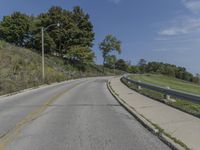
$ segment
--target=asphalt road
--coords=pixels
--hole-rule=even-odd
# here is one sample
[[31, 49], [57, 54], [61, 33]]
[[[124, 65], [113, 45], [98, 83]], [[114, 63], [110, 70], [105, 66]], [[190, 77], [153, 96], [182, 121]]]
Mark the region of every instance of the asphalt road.
[[3, 98], [0, 98], [0, 150], [159, 150], [169, 149], [168, 147], [136, 121], [112, 96], [106, 88], [106, 80], [109, 78], [87, 78], [68, 82], [57, 85], [46, 87], [12, 96]]

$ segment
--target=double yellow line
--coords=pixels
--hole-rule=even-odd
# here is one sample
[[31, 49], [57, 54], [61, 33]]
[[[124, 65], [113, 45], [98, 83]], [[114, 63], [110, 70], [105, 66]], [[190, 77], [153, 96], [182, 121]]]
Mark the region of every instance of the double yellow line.
[[7, 145], [11, 143], [20, 133], [23, 127], [32, 121], [38, 118], [48, 107], [49, 106], [59, 98], [67, 92], [72, 89], [81, 84], [83, 82], [79, 83], [78, 83], [71, 87], [57, 94], [46, 101], [41, 105], [42, 106], [38, 108], [29, 114], [19, 122], [16, 125], [13, 129], [12, 129], [0, 139], [0, 150], [4, 150], [6, 146]]

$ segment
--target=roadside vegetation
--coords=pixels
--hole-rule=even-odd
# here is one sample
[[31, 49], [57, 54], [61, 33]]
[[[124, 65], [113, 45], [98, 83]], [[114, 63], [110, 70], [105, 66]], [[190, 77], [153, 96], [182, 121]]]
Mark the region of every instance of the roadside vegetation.
[[[103, 65], [99, 65], [95, 64], [95, 54], [92, 48], [94, 43], [95, 35], [93, 28], [93, 25], [90, 19], [90, 15], [79, 6], [75, 6], [72, 10], [67, 10], [57, 6], [53, 6], [46, 12], [44, 12], [36, 16], [30, 15], [32, 16], [19, 12], [14, 12], [8, 16], [4, 16], [0, 22], [0, 94], [3, 94], [45, 83], [49, 83], [57, 81], [62, 81], [67, 79], [88, 76], [121, 74], [126, 72], [131, 73], [141, 73], [139, 74], [149, 73], [160, 74], [183, 80], [189, 82], [199, 84], [200, 82], [199, 73], [195, 76], [186, 70], [186, 68], [160, 62], [148, 62], [142, 58], [137, 65], [132, 65], [131, 62], [117, 57], [115, 53], [120, 54], [122, 51], [122, 42], [112, 34], [105, 35], [105, 38], [99, 44], [99, 49], [102, 53], [103, 59]], [[42, 26], [44, 29], [44, 35], [45, 65], [46, 76], [44, 82], [41, 78], [41, 32]], [[188, 87], [187, 84], [174, 84], [173, 86], [169, 85], [170, 87], [179, 89], [184, 87], [186, 91], [199, 93], [199, 90], [194, 90], [192, 84]], [[151, 81], [156, 83], [156, 80]], [[55, 26], [58, 24], [59, 22], [59, 26]]]
[[[15, 46], [16, 45], [9, 44], [3, 41], [0, 41], [0, 95], [6, 94], [29, 88], [38, 86], [42, 84], [47, 84], [55, 82], [58, 82], [70, 79], [85, 77], [99, 76], [108, 75], [114, 75], [114, 70], [105, 67], [103, 74], [103, 66], [94, 64], [89, 64], [84, 66], [86, 69], [82, 70], [78, 67], [74, 66], [71, 64], [66, 62], [65, 60], [58, 57], [46, 54], [45, 61], [45, 80], [43, 83], [41, 69], [42, 71], [41, 60], [41, 54], [37, 53], [36, 51], [23, 48]], [[123, 72], [119, 70], [115, 70], [115, 74], [123, 74]]]
[[136, 66], [132, 66], [130, 71], [131, 73], [148, 74], [160, 74], [171, 77], [179, 79], [198, 84], [200, 84], [200, 74], [193, 75], [192, 73], [188, 72], [186, 68], [177, 66], [176, 65], [160, 62], [147, 62], [146, 60], [142, 59], [138, 62], [138, 65]]
[[[93, 25], [88, 14], [80, 7], [76, 6], [71, 10], [67, 10], [57, 6], [53, 6], [47, 11], [36, 16], [32, 16], [19, 12], [14, 12], [8, 16], [4, 16], [0, 23], [0, 95], [18, 91], [24, 89], [37, 86], [43, 84], [48, 84], [54, 82], [59, 82], [65, 80], [83, 77], [112, 75], [122, 74], [125, 72], [116, 69], [112, 69], [105, 66], [95, 64], [95, 59], [96, 57], [94, 51], [92, 50], [95, 34], [93, 30]], [[45, 61], [45, 80], [42, 79], [41, 54], [41, 30], [44, 26], [44, 39]], [[118, 42], [117, 38], [109, 34], [108, 36], [112, 37], [110, 40], [110, 44], [115, 45], [115, 41], [111, 41], [114, 39]], [[117, 43], [120, 48], [122, 43]], [[59, 26], [55, 26], [58, 24], [59, 22]]]
[[[200, 85], [199, 85], [189, 82], [172, 77], [163, 75], [149, 74], [144, 74], [142, 75], [131, 75], [130, 77], [135, 80], [139, 80], [143, 82], [150, 83], [156, 85], [165, 87], [168, 86], [173, 89], [179, 90], [196, 94], [199, 94], [200, 96]], [[144, 88], [143, 88], [139, 90], [136, 85], [127, 83], [126, 81], [122, 79], [122, 82], [130, 88], [144, 95], [159, 101], [176, 108], [193, 115], [200, 118], [200, 106], [199, 104], [195, 104], [184, 100], [175, 98], [176, 97], [170, 97], [176, 101], [168, 101], [165, 99], [165, 95], [159, 92]]]

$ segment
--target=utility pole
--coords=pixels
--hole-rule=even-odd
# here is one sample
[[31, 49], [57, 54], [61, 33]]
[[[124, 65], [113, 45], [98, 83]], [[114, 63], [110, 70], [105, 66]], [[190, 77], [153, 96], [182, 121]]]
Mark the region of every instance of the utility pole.
[[45, 80], [45, 76], [44, 65], [44, 27], [41, 28], [42, 38], [42, 76], [43, 82]]
[[115, 76], [116, 74], [116, 68], [115, 67], [116, 67], [114, 62], [114, 74]]
[[42, 40], [41, 38], [42, 42], [42, 75], [43, 83], [45, 80], [45, 65], [44, 60], [45, 62], [44, 57], [44, 31], [46, 31], [49, 27], [54, 26], [55, 26], [59, 27], [60, 25], [60, 23], [55, 23], [57, 24], [52, 24], [46, 27], [47, 28], [42, 27], [41, 30], [41, 34]]

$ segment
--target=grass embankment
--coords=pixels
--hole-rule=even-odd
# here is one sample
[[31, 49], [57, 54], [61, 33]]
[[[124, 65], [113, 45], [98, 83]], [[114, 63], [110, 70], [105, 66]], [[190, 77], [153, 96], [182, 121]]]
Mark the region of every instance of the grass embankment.
[[[182, 91], [196, 94], [200, 95], [200, 85], [195, 84], [185, 81], [181, 80], [171, 77], [162, 75], [150, 74], [145, 74], [143, 75], [134, 75], [130, 76], [132, 79], [136, 80], [140, 80], [140, 81], [164, 87], [169, 87], [172, 89], [178, 90]], [[171, 98], [177, 100], [174, 102], [170, 102], [165, 100], [165, 95], [161, 93], [151, 90], [143, 88], [140, 90], [139, 91], [135, 85], [129, 85], [127, 82], [126, 85], [130, 87], [140, 93], [150, 97], [154, 99], [158, 100], [167, 104], [174, 107], [191, 114], [196, 116], [200, 118], [200, 105], [198, 104], [194, 104], [184, 100], [178, 99], [174, 97]]]
[[135, 80], [139, 80], [143, 82], [149, 83], [160, 86], [164, 87], [168, 86], [169, 87], [172, 89], [174, 89], [182, 91], [196, 94], [200, 95], [200, 85], [194, 84], [183, 80], [177, 79], [176, 78], [162, 75], [148, 74], [144, 74], [146, 75], [134, 75], [130, 77]]
[[[0, 41], [0, 95], [18, 91], [24, 89], [32, 87], [38, 86], [45, 83], [47, 84], [57, 82], [74, 78], [94, 76], [107, 75], [113, 75], [113, 70], [106, 68], [104, 75], [102, 72], [102, 66], [96, 65], [95, 64], [86, 66], [85, 71], [80, 71], [77, 67], [66, 64], [64, 60], [53, 56], [46, 55], [45, 60], [45, 80], [43, 83], [41, 71], [42, 70], [41, 65], [41, 55], [33, 50], [26, 49], [9, 44], [3, 41]], [[117, 74], [123, 72], [116, 71]]]

